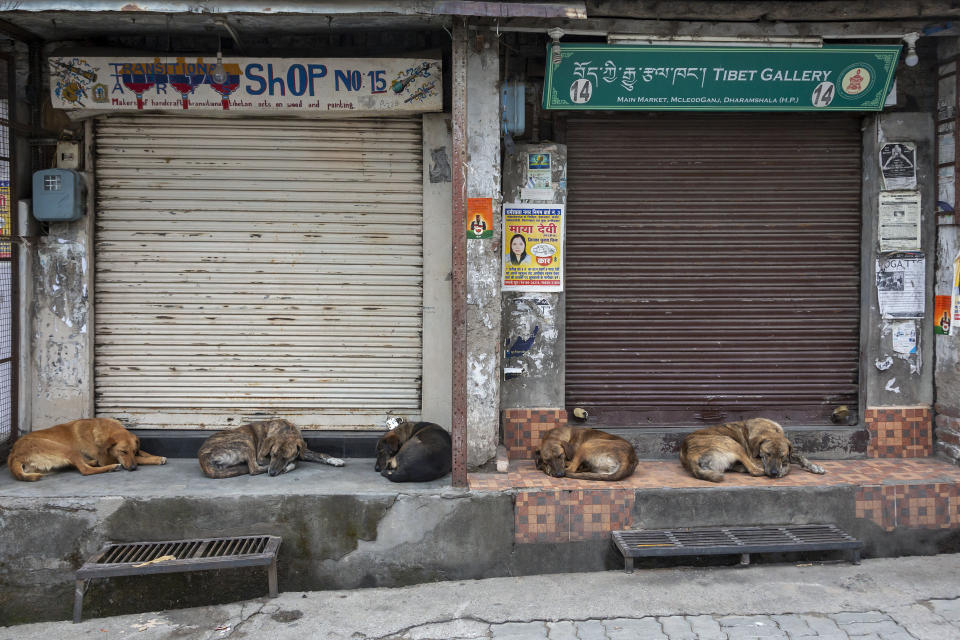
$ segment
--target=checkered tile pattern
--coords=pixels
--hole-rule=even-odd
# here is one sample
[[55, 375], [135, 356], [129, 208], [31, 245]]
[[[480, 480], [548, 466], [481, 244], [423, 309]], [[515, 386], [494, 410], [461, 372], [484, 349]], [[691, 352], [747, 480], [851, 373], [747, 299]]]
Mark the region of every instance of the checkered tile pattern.
[[[677, 461], [641, 461], [634, 475], [620, 482], [603, 483], [550, 477], [537, 470], [530, 460], [512, 460], [507, 474], [468, 474], [469, 487], [473, 491], [516, 492], [515, 539], [518, 543], [541, 542], [565, 542], [606, 537], [611, 530], [631, 528], [630, 515], [638, 491], [646, 489], [710, 489], [715, 484], [693, 478]], [[751, 477], [740, 473], [727, 473], [723, 485], [729, 487], [856, 486], [856, 517], [871, 520], [888, 531], [898, 528], [960, 528], [960, 468], [935, 458], [830, 461], [818, 461], [827, 471], [826, 475], [815, 475], [795, 468], [784, 478]]]
[[628, 528], [635, 495], [633, 491], [619, 490], [580, 490], [570, 491], [557, 490], [523, 491], [517, 494], [515, 513], [516, 530], [515, 539], [516, 543], [553, 542], [565, 542], [607, 538], [612, 530]]
[[898, 528], [943, 529], [957, 527], [960, 523], [960, 486], [956, 483], [935, 483], [929, 484], [879, 486], [868, 486], [858, 489], [856, 501], [856, 513], [858, 518], [864, 518], [872, 521], [887, 531], [892, 531]]
[[513, 459], [533, 459], [535, 451], [539, 448], [542, 434], [555, 427], [567, 424], [567, 411], [562, 408], [542, 408], [540, 409], [505, 409], [503, 415], [503, 443], [508, 451], [508, 458]]
[[874, 458], [909, 458], [929, 456], [933, 455], [933, 413], [931, 407], [875, 407], [866, 409], [865, 423], [870, 434], [867, 455]]

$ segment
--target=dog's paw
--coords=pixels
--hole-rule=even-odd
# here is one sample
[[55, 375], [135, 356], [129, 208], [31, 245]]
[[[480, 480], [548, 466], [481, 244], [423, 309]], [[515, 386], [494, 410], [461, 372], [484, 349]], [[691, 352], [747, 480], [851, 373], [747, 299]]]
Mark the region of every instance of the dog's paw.
[[821, 475], [825, 474], [825, 470], [822, 466], [815, 464], [811, 464], [808, 470], [813, 473]]
[[295, 469], [296, 468], [296, 464], [291, 462], [285, 467], [284, 472], [289, 472]]
[[161, 465], [165, 465], [167, 462], [167, 458], [162, 456], [160, 458], [160, 463]]
[[116, 463], [118, 464], [115, 464], [112, 470], [113, 471], [118, 471], [122, 469], [123, 468], [122, 464]]
[[338, 458], [330, 457], [325, 460], [326, 464], [337, 467], [341, 467], [345, 466], [345, 460]]

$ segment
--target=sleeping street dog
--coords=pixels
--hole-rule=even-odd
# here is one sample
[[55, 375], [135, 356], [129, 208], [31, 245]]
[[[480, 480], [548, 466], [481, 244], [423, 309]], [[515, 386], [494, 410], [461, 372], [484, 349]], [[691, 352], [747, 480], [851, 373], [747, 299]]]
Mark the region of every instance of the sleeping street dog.
[[805, 457], [793, 451], [793, 447], [778, 423], [764, 418], [753, 418], [743, 421], [737, 421], [709, 427], [696, 431], [686, 436], [681, 444], [680, 457], [682, 465], [696, 478], [720, 483], [726, 470], [746, 472], [753, 476], [783, 477], [789, 473], [791, 463], [795, 463], [805, 470], [817, 474], [825, 474], [823, 467], [812, 463]]
[[204, 474], [211, 478], [220, 479], [246, 474], [255, 475], [267, 472], [272, 477], [294, 469], [298, 460], [323, 463], [339, 467], [344, 466], [344, 460], [309, 450], [297, 427], [282, 418], [265, 421], [255, 422], [213, 434], [202, 444], [198, 453], [198, 459]]
[[575, 479], [616, 481], [631, 476], [639, 462], [632, 444], [623, 438], [599, 430], [568, 425], [556, 427], [547, 432], [542, 439], [540, 448], [536, 452], [536, 467], [548, 475], [556, 477], [567, 477]]
[[424, 482], [442, 477], [452, 470], [452, 444], [450, 434], [438, 424], [427, 422], [410, 422], [401, 418], [393, 417], [387, 420], [388, 431], [377, 441], [375, 469], [392, 482]]

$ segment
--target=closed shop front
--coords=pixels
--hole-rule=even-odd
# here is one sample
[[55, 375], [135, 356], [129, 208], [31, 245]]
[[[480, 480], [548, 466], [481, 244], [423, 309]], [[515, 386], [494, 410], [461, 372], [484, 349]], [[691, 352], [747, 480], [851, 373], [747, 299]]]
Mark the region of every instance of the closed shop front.
[[101, 118], [96, 125], [95, 382], [97, 415], [117, 416], [144, 428], [210, 428], [227, 426], [260, 416], [287, 416], [303, 428], [374, 428], [387, 411], [418, 417], [421, 407], [423, 285], [422, 125], [420, 116], [340, 119], [238, 118], [133, 115]]
[[805, 114], [571, 113], [565, 126], [568, 157], [566, 405], [589, 407], [594, 425], [630, 427], [702, 424], [762, 415], [790, 424], [825, 424], [836, 406], [847, 405], [856, 416], [859, 395], [861, 224], [861, 120], [856, 114]]

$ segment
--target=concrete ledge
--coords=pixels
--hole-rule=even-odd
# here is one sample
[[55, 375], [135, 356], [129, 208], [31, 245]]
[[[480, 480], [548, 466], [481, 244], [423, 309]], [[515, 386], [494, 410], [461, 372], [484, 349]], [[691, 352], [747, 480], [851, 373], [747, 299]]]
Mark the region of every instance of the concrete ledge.
[[[689, 478], [676, 461], [643, 461], [634, 476], [620, 483], [599, 483], [547, 478], [526, 461], [513, 461], [507, 474], [470, 474], [470, 490], [452, 489], [448, 478], [425, 484], [393, 484], [374, 472], [372, 459], [350, 459], [344, 469], [305, 463], [293, 472], [272, 479], [265, 475], [214, 481], [203, 476], [195, 460], [172, 460], [164, 466], [85, 477], [68, 470], [34, 483], [18, 482], [0, 471], [0, 620], [9, 623], [70, 618], [74, 570], [103, 543], [251, 534], [280, 535], [283, 539], [279, 554], [280, 591], [407, 585], [432, 581], [621, 568], [622, 561], [608, 540], [611, 529], [834, 522], [866, 542], [865, 557], [931, 553], [960, 550], [960, 468], [935, 459], [826, 461], [828, 475], [822, 477], [796, 470], [780, 481], [731, 473], [719, 486]], [[88, 616], [223, 603], [265, 595], [263, 570], [239, 570], [93, 581], [83, 607]]]

